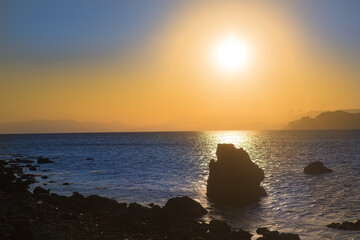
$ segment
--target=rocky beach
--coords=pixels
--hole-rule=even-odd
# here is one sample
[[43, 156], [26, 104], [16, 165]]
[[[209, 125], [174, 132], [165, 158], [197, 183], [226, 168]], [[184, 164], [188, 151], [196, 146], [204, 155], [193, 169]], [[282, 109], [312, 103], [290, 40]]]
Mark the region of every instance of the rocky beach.
[[[254, 234], [240, 229], [232, 229], [226, 222], [214, 219], [209, 222], [205, 222], [201, 218], [208, 212], [199, 203], [188, 197], [178, 197], [169, 199], [163, 207], [153, 204], [145, 206], [135, 203], [123, 203], [104, 197], [96, 195], [84, 196], [77, 192], [68, 197], [59, 195], [39, 186], [35, 187], [33, 191], [29, 191], [29, 184], [37, 185], [36, 174], [29, 174], [24, 172], [24, 167], [34, 172], [42, 170], [40, 165], [31, 165], [34, 161], [17, 158], [12, 160], [0, 160], [0, 175], [1, 183], [0, 187], [1, 207], [0, 234], [4, 240], [16, 240], [83, 239], [126, 239], [143, 240], [147, 239], [186, 240], [217, 239], [250, 240]], [[271, 231], [266, 228], [259, 228], [256, 233], [263, 236], [256, 239], [271, 240], [296, 240], [301, 238], [296, 234], [288, 233], [280, 233], [276, 231]], [[37, 163], [42, 164], [51, 163], [51, 160], [38, 156]]]

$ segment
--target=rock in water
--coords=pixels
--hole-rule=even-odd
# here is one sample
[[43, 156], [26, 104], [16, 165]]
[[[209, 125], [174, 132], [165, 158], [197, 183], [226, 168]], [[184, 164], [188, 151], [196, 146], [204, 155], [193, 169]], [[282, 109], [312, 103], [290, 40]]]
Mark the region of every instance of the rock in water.
[[52, 161], [48, 158], [38, 157], [37, 162], [39, 164], [55, 163]]
[[217, 155], [218, 160], [216, 161], [212, 159], [209, 165], [210, 170], [207, 185], [207, 195], [211, 201], [222, 203], [235, 203], [246, 204], [255, 201], [261, 196], [266, 196], [266, 192], [260, 185], [264, 178], [264, 171], [253, 162], [252, 162], [247, 152], [241, 148], [237, 149], [233, 144], [218, 144], [216, 155]]
[[331, 172], [333, 172], [334, 171], [324, 166], [322, 162], [316, 161], [317, 162], [312, 162], [307, 166], [304, 169], [304, 173], [309, 174], [321, 174]]

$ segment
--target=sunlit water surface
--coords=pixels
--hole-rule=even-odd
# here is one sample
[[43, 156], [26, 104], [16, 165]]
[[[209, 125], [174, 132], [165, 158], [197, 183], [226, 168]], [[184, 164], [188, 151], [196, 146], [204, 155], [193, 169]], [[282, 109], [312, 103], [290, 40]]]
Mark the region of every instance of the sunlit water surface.
[[[52, 158], [57, 163], [40, 166], [49, 172], [39, 172], [50, 177], [45, 180], [39, 178], [40, 184], [46, 182], [53, 192], [69, 195], [76, 190], [84, 195], [97, 194], [114, 198], [118, 201], [163, 204], [171, 197], [187, 195], [197, 200], [210, 211], [205, 220], [215, 218], [225, 220], [235, 228], [240, 227], [254, 233], [256, 228], [266, 226], [274, 230], [297, 233], [304, 239], [360, 239], [360, 232], [328, 229], [325, 225], [334, 221], [352, 221], [360, 219], [360, 131], [276, 131], [254, 132], [250, 131], [234, 132], [220, 132], [133, 133], [62, 134], [22, 135], [0, 135], [0, 158], [11, 158], [10, 154], [23, 154], [27, 156], [42, 156]], [[218, 143], [231, 143], [246, 150], [252, 158], [265, 172], [265, 179], [262, 184], [268, 194], [257, 203], [246, 207], [217, 207], [207, 201], [206, 194], [206, 182], [208, 174], [208, 164], [211, 158], [215, 158], [216, 147]], [[302, 173], [304, 167], [311, 161], [321, 161], [335, 172], [318, 176], [310, 176]], [[61, 186], [65, 182], [72, 183], [68, 186]]]

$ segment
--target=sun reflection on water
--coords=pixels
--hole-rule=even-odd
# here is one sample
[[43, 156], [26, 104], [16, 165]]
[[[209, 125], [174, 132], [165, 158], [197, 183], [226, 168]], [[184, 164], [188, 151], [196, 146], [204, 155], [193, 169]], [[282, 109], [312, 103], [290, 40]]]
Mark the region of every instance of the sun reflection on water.
[[207, 134], [211, 136], [211, 140], [210, 140], [213, 144], [214, 145], [211, 149], [212, 156], [216, 157], [216, 146], [221, 143], [232, 144], [237, 148], [242, 148], [250, 154], [250, 151], [253, 150], [253, 144], [254, 140], [253, 135], [256, 133], [253, 131], [218, 131], [214, 132], [207, 132]]
[[231, 143], [235, 145], [237, 147], [241, 147], [241, 145], [249, 141], [249, 133], [251, 132], [241, 131], [223, 131], [221, 132], [216, 132], [216, 139], [218, 143]]

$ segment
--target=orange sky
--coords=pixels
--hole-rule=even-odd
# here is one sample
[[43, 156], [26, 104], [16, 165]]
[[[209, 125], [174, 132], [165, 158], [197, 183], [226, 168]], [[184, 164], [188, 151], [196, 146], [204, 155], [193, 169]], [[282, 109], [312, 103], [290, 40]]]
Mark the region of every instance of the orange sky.
[[[151, 35], [139, 42], [131, 56], [116, 53], [95, 59], [52, 64], [48, 63], [4, 63], [1, 68], [0, 109], [0, 122], [20, 121], [38, 119], [66, 119], [103, 122], [117, 121], [136, 126], [154, 126], [154, 130], [202, 130], [240, 128], [265, 128], [270, 124], [283, 124], [301, 114], [313, 110], [331, 110], [349, 108], [359, 108], [360, 98], [358, 92], [360, 88], [358, 71], [334, 55], [316, 50], [316, 45], [310, 41], [305, 32], [306, 28], [280, 8], [254, 4], [242, 4], [230, 1], [228, 4], [220, 3], [192, 5], [185, 7], [171, 15], [165, 23], [159, 25]], [[229, 73], [215, 64], [211, 54], [218, 43], [229, 34], [235, 35], [251, 47], [251, 60], [244, 69]]]

